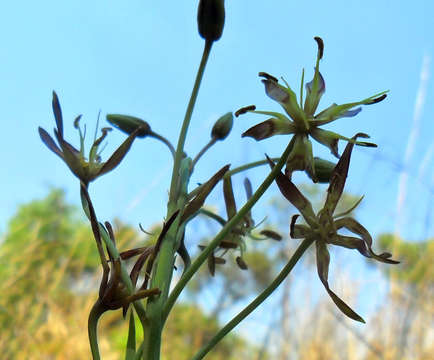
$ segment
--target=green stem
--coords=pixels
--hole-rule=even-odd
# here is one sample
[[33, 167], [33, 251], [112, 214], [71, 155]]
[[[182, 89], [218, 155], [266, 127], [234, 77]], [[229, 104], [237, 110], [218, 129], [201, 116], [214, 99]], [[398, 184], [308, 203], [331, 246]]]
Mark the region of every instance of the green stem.
[[201, 208], [198, 212], [216, 221], [223, 226], [226, 224], [226, 220], [224, 219], [218, 215], [204, 208]]
[[93, 306], [90, 312], [88, 320], [88, 333], [89, 341], [91, 349], [92, 357], [93, 360], [100, 360], [100, 357], [98, 344], [97, 329], [98, 322], [103, 312], [100, 301], [97, 301]]
[[231, 230], [235, 227], [262, 196], [274, 180], [278, 173], [284, 165], [293, 147], [294, 141], [291, 140], [278, 162], [263, 182], [252, 196], [230, 221], [229, 220], [226, 224], [216, 236], [210, 244], [205, 248], [191, 265], [189, 269], [185, 272], [178, 282], [168, 298], [163, 311], [163, 319], [165, 320], [181, 292], [188, 282], [206, 260], [210, 254], [220, 243], [223, 238], [228, 235]]
[[[224, 176], [225, 178], [229, 178], [233, 175], [237, 173], [242, 172], [249, 169], [260, 166], [268, 164], [268, 161], [266, 160], [255, 161], [257, 162], [248, 163], [246, 164], [233, 169], [227, 172]], [[277, 161], [281, 158], [270, 158], [274, 161]]]
[[173, 146], [170, 142], [169, 140], [159, 134], [152, 131], [151, 132], [148, 136], [156, 139], [160, 141], [166, 145], [170, 151], [173, 157], [174, 159], [175, 157], [175, 150]]
[[271, 284], [248, 305], [222, 328], [207, 344], [200, 349], [192, 359], [193, 360], [198, 360], [203, 359], [208, 352], [228, 333], [243, 320], [274, 292], [274, 291], [284, 280], [304, 253], [313, 242], [311, 239], [305, 239], [299, 246], [288, 262]]
[[178, 189], [177, 189], [179, 173], [180, 166], [184, 151], [184, 146], [189, 125], [197, 97], [201, 81], [203, 77], [204, 72], [211, 49], [213, 41], [206, 41], [205, 44], [204, 49], [199, 67], [190, 99], [187, 108], [180, 133], [176, 150], [171, 182], [169, 198], [169, 203], [176, 203]]
[[193, 172], [194, 167], [198, 161], [206, 151], [214, 145], [217, 141], [216, 139], [212, 138], [200, 151], [193, 160], [192, 163], [191, 168], [191, 172]]

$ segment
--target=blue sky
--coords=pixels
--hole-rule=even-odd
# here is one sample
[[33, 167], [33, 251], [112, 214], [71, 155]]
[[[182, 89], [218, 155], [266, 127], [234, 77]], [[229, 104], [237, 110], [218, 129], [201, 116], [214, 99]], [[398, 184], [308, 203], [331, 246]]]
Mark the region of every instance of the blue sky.
[[[321, 36], [325, 43], [325, 54], [320, 67], [328, 86], [319, 109], [333, 102], [341, 103], [361, 99], [386, 89], [391, 90], [387, 101], [364, 109], [358, 116], [333, 123], [329, 128], [349, 136], [359, 131], [368, 132], [379, 149], [358, 148], [355, 152], [347, 189], [358, 194], [366, 194], [360, 219], [375, 233], [398, 230], [406, 237], [417, 240], [433, 234], [433, 118], [434, 112], [432, 68], [434, 26], [429, 15], [433, 13], [433, 2], [359, 1], [306, 2], [245, 0], [241, 1], [226, 1], [227, 17], [223, 37], [214, 46], [193, 117], [186, 150], [193, 155], [204, 145], [214, 120], [222, 114], [248, 104], [256, 104], [259, 109], [280, 111], [279, 106], [266, 96], [257, 75], [261, 70], [283, 78], [298, 89], [302, 67], [306, 72], [306, 81], [312, 76], [316, 50], [313, 36]], [[124, 113], [145, 118], [156, 132], [160, 132], [175, 143], [203, 46], [196, 27], [196, 1], [170, 2], [118, 1], [50, 1], [28, 2], [17, 1], [0, 4], [0, 31], [2, 35], [0, 79], [0, 99], [4, 137], [0, 149], [3, 156], [2, 177], [2, 205], [0, 209], [0, 230], [4, 230], [8, 219], [19, 204], [45, 195], [50, 187], [64, 187], [69, 201], [78, 203], [78, 183], [56, 156], [43, 146], [36, 131], [39, 124], [51, 132], [54, 122], [51, 110], [51, 90], [57, 90], [64, 114], [66, 138], [77, 144], [78, 139], [71, 122], [80, 113], [92, 135], [98, 113]], [[171, 161], [170, 155], [161, 144], [151, 140], [138, 141], [119, 168], [92, 184], [91, 191], [100, 217], [109, 219], [116, 216], [133, 223], [152, 224], [164, 217]], [[229, 162], [236, 166], [244, 162], [263, 158], [264, 152], [277, 157], [284, 147], [288, 137], [283, 136], [258, 143], [251, 139], [240, 139], [240, 134], [249, 127], [265, 119], [260, 115], [237, 118], [231, 137], [208, 153], [197, 167], [192, 183], [203, 181], [216, 169]], [[125, 136], [113, 131], [108, 138], [109, 143], [103, 154], [106, 159]], [[249, 173], [256, 186], [265, 175], [265, 169]], [[317, 145], [314, 153], [332, 159], [327, 149]], [[398, 197], [403, 195], [403, 206], [398, 207]], [[428, 75], [421, 81], [422, 67]]]
[[[279, 106], [267, 97], [257, 75], [261, 70], [278, 77], [283, 76], [295, 89], [299, 87], [301, 72], [305, 67], [307, 82], [312, 77], [316, 51], [314, 36], [321, 36], [326, 44], [321, 69], [328, 88], [318, 109], [325, 108], [334, 102], [341, 103], [359, 100], [384, 90], [390, 90], [387, 101], [365, 108], [356, 118], [345, 118], [326, 127], [350, 137], [360, 131], [367, 132], [378, 145], [377, 149], [355, 148], [346, 190], [365, 197], [358, 214], [359, 219], [374, 235], [388, 231], [396, 231], [407, 239], [422, 240], [434, 235], [434, 100], [433, 69], [434, 5], [432, 1], [294, 1], [226, 0], [226, 23], [222, 39], [214, 45], [193, 116], [185, 150], [192, 156], [208, 141], [212, 124], [220, 115], [254, 103], [260, 110], [282, 111]], [[202, 51], [204, 41], [197, 35], [196, 14], [197, 1], [74, 1], [8, 1], [0, 4], [0, 102], [3, 139], [0, 143], [0, 152], [3, 156], [1, 175], [0, 233], [6, 229], [7, 222], [20, 204], [45, 196], [51, 187], [65, 188], [68, 201], [79, 205], [78, 181], [60, 160], [43, 145], [38, 136], [37, 127], [42, 126], [51, 133], [54, 123], [51, 107], [51, 90], [58, 92], [64, 115], [66, 139], [78, 145], [78, 137], [71, 124], [75, 116], [82, 113], [89, 134], [93, 134], [98, 113], [124, 113], [144, 118], [175, 145]], [[145, 228], [164, 218], [172, 158], [161, 143], [147, 139], [136, 142], [124, 161], [116, 170], [92, 183], [90, 190], [99, 218], [104, 221], [117, 217], [132, 224], [142, 223]], [[226, 141], [215, 146], [198, 165], [191, 184], [204, 181], [227, 162], [237, 166], [248, 161], [263, 159], [264, 153], [277, 157], [283, 150], [289, 138], [282, 136], [259, 142], [240, 136], [243, 131], [266, 118], [258, 115], [247, 115], [236, 119], [232, 133]], [[114, 130], [108, 137], [108, 145], [103, 154], [105, 160], [126, 137]], [[248, 173], [255, 187], [266, 176], [268, 169], [260, 168]], [[326, 148], [315, 145], [314, 154], [333, 159]], [[222, 208], [220, 196], [214, 192], [210, 201]], [[234, 184], [241, 187], [243, 176], [234, 178]], [[272, 186], [266, 196], [277, 195], [276, 187]], [[308, 180], [303, 174], [294, 178], [301, 182]], [[370, 278], [370, 291], [378, 273]]]

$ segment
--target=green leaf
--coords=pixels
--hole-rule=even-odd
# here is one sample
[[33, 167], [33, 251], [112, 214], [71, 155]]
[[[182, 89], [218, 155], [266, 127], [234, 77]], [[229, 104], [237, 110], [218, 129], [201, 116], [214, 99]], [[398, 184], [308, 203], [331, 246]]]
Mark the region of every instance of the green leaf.
[[129, 327], [127, 343], [125, 360], [134, 360], [136, 352], [136, 342], [135, 325], [134, 312], [132, 308], [131, 307], [129, 323]]

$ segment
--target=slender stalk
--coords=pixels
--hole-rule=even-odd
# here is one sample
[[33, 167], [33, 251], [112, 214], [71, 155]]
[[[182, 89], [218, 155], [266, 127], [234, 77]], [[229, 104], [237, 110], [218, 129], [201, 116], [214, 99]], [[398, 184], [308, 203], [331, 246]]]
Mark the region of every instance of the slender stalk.
[[174, 159], [175, 157], [175, 150], [171, 142], [167, 139], [159, 134], [152, 131], [151, 132], [148, 136], [156, 139], [160, 141], [166, 145], [170, 151]]
[[[242, 172], [249, 169], [259, 166], [265, 165], [269, 164], [267, 160], [260, 160], [255, 162], [245, 164], [245, 165], [240, 166], [229, 171], [223, 176], [226, 178], [228, 178], [237, 173]], [[281, 158], [270, 158], [274, 161], [277, 161]]]
[[191, 173], [193, 170], [195, 165], [205, 152], [214, 145], [217, 141], [216, 139], [212, 138], [200, 151], [193, 160], [191, 167]]
[[[159, 297], [149, 297], [147, 305], [148, 326], [144, 341], [144, 355], [147, 360], [157, 360], [160, 358], [161, 338], [161, 334], [165, 318], [161, 316], [164, 304], [167, 298], [174, 265], [174, 255], [179, 223], [178, 218], [168, 231], [162, 243], [160, 251], [153, 271], [152, 282], [152, 286], [159, 288], [162, 292]], [[177, 208], [182, 207], [186, 200], [181, 193], [188, 182], [188, 177], [186, 180], [182, 179], [180, 174], [184, 156], [184, 146], [186, 139], [188, 129], [202, 79], [212, 46], [212, 41], [206, 41], [198, 71], [182, 125], [178, 140], [175, 156], [172, 174], [167, 211], [167, 217], [169, 218]]]
[[299, 246], [288, 262], [271, 284], [248, 305], [222, 328], [207, 344], [200, 349], [192, 359], [193, 360], [198, 360], [203, 359], [208, 352], [228, 333], [243, 320], [265, 300], [270, 296], [273, 292], [283, 281], [288, 275], [298, 261], [313, 242], [313, 240], [305, 239]]
[[216, 221], [223, 226], [226, 224], [226, 220], [219, 216], [220, 215], [215, 214], [212, 212], [204, 208], [201, 208], [199, 211], [199, 213], [204, 215]]
[[176, 150], [171, 182], [169, 198], [169, 203], [172, 203], [176, 202], [177, 194], [178, 191], [177, 186], [180, 166], [184, 151], [184, 146], [189, 125], [201, 82], [213, 42], [211, 41], [206, 41], [205, 44], [204, 49], [199, 67], [190, 99], [187, 108], [180, 133]]
[[171, 309], [175, 303], [178, 297], [188, 282], [206, 260], [211, 252], [218, 246], [221, 241], [242, 219], [260, 198], [265, 192], [274, 180], [277, 174], [282, 168], [292, 150], [294, 142], [291, 140], [281, 157], [270, 173], [252, 196], [231, 220], [226, 223], [226, 224], [216, 236], [213, 240], [200, 254], [183, 275], [178, 282], [168, 298], [163, 311], [163, 319], [166, 319]]
[[88, 333], [89, 341], [91, 349], [92, 357], [93, 360], [100, 360], [100, 356], [98, 344], [97, 327], [99, 319], [103, 312], [101, 305], [98, 300], [93, 306], [90, 312], [88, 320]]

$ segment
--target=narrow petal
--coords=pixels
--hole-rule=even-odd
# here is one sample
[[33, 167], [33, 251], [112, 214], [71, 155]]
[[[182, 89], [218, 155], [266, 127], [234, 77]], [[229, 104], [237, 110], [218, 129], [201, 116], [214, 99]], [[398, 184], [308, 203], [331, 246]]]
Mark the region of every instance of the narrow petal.
[[[330, 216], [334, 213], [335, 209], [343, 191], [348, 173], [351, 155], [355, 143], [349, 142], [346, 147], [335, 168], [331, 177], [330, 184], [328, 188], [326, 201], [324, 206], [324, 210], [328, 212]], [[358, 136], [366, 137], [366, 134], [357, 133], [352, 139], [356, 140]]]
[[304, 124], [304, 120], [305, 116], [297, 101], [296, 95], [289, 86], [285, 87], [279, 84], [273, 79], [266, 79], [261, 81], [265, 84], [265, 90], [267, 95], [272, 99], [278, 102], [285, 110], [288, 115], [297, 123]]
[[[304, 110], [308, 116], [312, 116], [315, 112], [323, 95], [325, 92], [326, 88], [324, 79], [320, 72], [315, 69], [315, 74], [313, 80], [305, 84], [306, 90], [306, 96], [304, 106]], [[316, 86], [314, 85], [316, 80]]]
[[48, 133], [48, 132], [43, 129], [44, 128], [39, 127], [38, 129], [40, 137], [44, 144], [53, 152], [61, 158], [64, 159], [62, 151], [60, 149], [52, 138]]
[[327, 243], [343, 247], [350, 249], [357, 249], [362, 255], [366, 257], [371, 258], [371, 256], [365, 242], [361, 239], [349, 236], [337, 235], [329, 239], [327, 239]]
[[250, 128], [242, 134], [242, 137], [251, 137], [258, 141], [271, 137], [275, 135], [286, 134], [290, 134], [295, 132], [295, 126], [291, 123], [287, 121], [282, 121], [276, 118], [272, 118], [264, 122], [258, 124]]
[[52, 106], [53, 111], [55, 118], [57, 129], [61, 138], [63, 138], [63, 120], [62, 113], [58, 97], [55, 91], [53, 91]]
[[216, 185], [223, 177], [229, 169], [230, 165], [227, 165], [222, 168], [215, 174], [205, 183], [201, 187], [199, 192], [187, 205], [184, 210], [181, 221], [182, 223], [186, 221], [198, 211], [203, 205], [207, 197]]
[[315, 116], [313, 122], [316, 126], [320, 126], [331, 122], [343, 117], [351, 117], [357, 115], [361, 110], [361, 108], [352, 109], [355, 107], [361, 105], [367, 105], [374, 104], [381, 101], [385, 99], [387, 91], [385, 91], [365, 99], [361, 101], [349, 103], [341, 104], [342, 105], [332, 104], [332, 105]]
[[80, 153], [70, 144], [64, 140], [59, 135], [58, 139], [60, 147], [61, 145], [64, 160], [72, 172], [81, 180], [86, 184], [90, 181], [86, 175], [86, 171], [83, 166], [82, 162], [80, 160]]
[[129, 150], [139, 131], [139, 128], [132, 133], [128, 137], [118, 148], [107, 161], [103, 165], [96, 176], [100, 176], [111, 171], [116, 167], [117, 167]]
[[[275, 180], [283, 196], [300, 211], [307, 223], [312, 226], [317, 226], [316, 218], [311, 203], [303, 195], [291, 181], [281, 172], [279, 172], [276, 177]], [[267, 156], [267, 159], [272, 169], [275, 165], [274, 162]]]
[[390, 253], [384, 252], [386, 253], [376, 254], [372, 249], [372, 238], [367, 229], [354, 219], [349, 217], [345, 217], [335, 221], [336, 228], [345, 228], [350, 231], [360, 236], [365, 243], [369, 251], [370, 256], [378, 261], [385, 263], [392, 264], [397, 264], [400, 262], [395, 260], [390, 259]]
[[338, 149], [338, 144], [339, 138], [336, 133], [315, 127], [310, 132], [310, 134], [316, 141], [329, 148], [331, 152], [335, 157], [339, 158]]
[[365, 323], [362, 317], [361, 317], [356, 313], [342, 300], [330, 289], [328, 281], [328, 272], [330, 260], [330, 255], [328, 251], [327, 246], [323, 241], [315, 241], [316, 247], [317, 268], [319, 277], [324, 286], [328, 293], [331, 298], [336, 305], [344, 314], [353, 319], [360, 322]]
[[300, 215], [293, 215], [291, 219], [290, 228], [290, 237], [294, 239], [306, 238], [310, 236], [312, 233], [311, 228], [305, 225], [298, 225], [297, 226], [296, 221], [299, 216]]
[[[247, 201], [251, 198], [253, 193], [252, 188], [252, 186], [250, 180], [246, 177], [244, 180], [243, 184], [245, 189]], [[251, 210], [249, 210], [244, 217], [244, 221], [247, 228], [251, 228], [255, 226], [255, 223], [252, 217], [252, 213]]]
[[231, 178], [232, 177], [228, 177], [223, 179], [223, 188], [225, 205], [227, 214], [228, 220], [232, 219], [235, 215], [237, 211], [236, 206]]
[[152, 253], [155, 247], [151, 246], [146, 248], [145, 249], [141, 254], [135, 263], [130, 273], [130, 277], [134, 287], [136, 286], [139, 275], [141, 270]]

